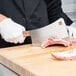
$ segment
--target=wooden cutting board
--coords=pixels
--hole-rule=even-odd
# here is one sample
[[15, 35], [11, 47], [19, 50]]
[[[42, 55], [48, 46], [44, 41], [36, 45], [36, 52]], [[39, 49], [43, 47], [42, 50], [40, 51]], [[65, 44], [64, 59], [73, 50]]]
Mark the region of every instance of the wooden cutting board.
[[39, 47], [34, 47], [31, 45], [27, 45], [19, 46], [8, 48], [0, 49], [0, 63], [4, 65], [17, 73], [21, 76], [76, 76], [76, 60], [70, 61], [61, 61], [53, 59], [51, 55], [51, 52], [56, 51], [64, 51], [75, 48], [76, 46], [76, 44], [73, 45], [69, 47], [59, 46], [52, 46], [45, 49], [43, 49]]

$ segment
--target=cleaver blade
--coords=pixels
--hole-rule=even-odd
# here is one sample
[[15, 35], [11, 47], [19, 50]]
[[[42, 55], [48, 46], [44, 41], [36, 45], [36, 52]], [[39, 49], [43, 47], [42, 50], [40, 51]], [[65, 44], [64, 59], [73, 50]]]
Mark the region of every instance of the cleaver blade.
[[63, 18], [61, 18], [51, 24], [48, 25], [44, 27], [38, 29], [32, 30], [31, 29], [30, 33], [32, 40], [32, 45], [35, 46], [41, 46], [42, 43], [50, 37], [52, 36], [60, 38], [67, 38], [68, 36], [68, 34], [65, 22], [64, 22]]

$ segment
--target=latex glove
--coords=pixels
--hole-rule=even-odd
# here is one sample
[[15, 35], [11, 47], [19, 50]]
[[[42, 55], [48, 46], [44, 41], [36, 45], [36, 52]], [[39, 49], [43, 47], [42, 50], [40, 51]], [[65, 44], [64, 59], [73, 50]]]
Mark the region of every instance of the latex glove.
[[76, 28], [71, 26], [67, 26], [68, 34], [69, 32], [69, 37], [73, 37], [76, 38]]
[[18, 24], [11, 19], [10, 18], [6, 18], [8, 19], [4, 19], [1, 23], [0, 21], [0, 33], [2, 37], [6, 42], [17, 43], [23, 43], [26, 37], [23, 36], [23, 31], [25, 31], [25, 29], [22, 25]]

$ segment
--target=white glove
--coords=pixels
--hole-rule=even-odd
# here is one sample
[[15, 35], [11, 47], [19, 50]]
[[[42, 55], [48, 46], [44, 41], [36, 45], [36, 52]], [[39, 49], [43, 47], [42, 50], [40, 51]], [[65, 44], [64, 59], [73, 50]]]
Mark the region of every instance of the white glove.
[[0, 23], [0, 33], [2, 37], [6, 42], [17, 43], [23, 43], [25, 39], [25, 37], [23, 35], [23, 31], [25, 31], [25, 28], [19, 24], [18, 24], [11, 19], [9, 18], [6, 19], [1, 22]]
[[67, 26], [67, 29], [69, 33], [69, 36], [72, 37], [76, 38], [76, 28], [71, 26]]

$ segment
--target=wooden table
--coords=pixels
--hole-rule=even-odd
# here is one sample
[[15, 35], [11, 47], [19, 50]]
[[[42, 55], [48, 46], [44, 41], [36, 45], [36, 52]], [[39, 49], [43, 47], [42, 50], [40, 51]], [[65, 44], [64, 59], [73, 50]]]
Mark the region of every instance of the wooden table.
[[70, 61], [62, 61], [56, 60], [52, 58], [51, 53], [53, 51], [64, 51], [75, 48], [76, 46], [76, 44], [73, 44], [75, 45], [69, 47], [59, 46], [52, 46], [45, 49], [43, 49], [39, 47], [32, 47], [31, 45], [27, 45], [19, 46], [8, 48], [0, 49], [0, 63], [4, 65], [17, 73], [21, 76], [76, 76], [76, 60]]

